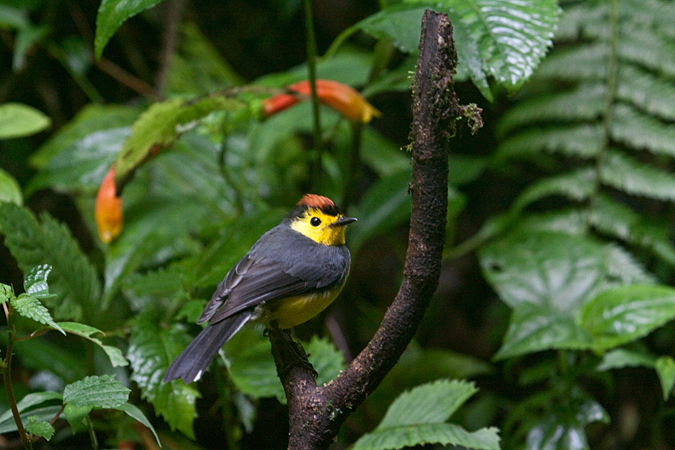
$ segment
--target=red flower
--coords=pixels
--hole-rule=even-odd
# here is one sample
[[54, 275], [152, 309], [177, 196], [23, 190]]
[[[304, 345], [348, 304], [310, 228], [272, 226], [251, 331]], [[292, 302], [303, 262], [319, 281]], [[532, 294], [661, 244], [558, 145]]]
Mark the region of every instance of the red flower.
[[[379, 116], [380, 112], [364, 99], [359, 92], [348, 86], [332, 80], [316, 80], [317, 96], [322, 103], [337, 111], [352, 122], [368, 123], [375, 117]], [[288, 94], [278, 94], [264, 101], [263, 107], [266, 117], [292, 106], [304, 98], [311, 96], [311, 87], [309, 81], [305, 80], [294, 84], [288, 87], [288, 91], [300, 95]]]
[[108, 243], [120, 234], [123, 223], [123, 217], [121, 205], [121, 199], [117, 195], [117, 191], [115, 183], [115, 169], [113, 165], [108, 172], [100, 186], [96, 197], [95, 206], [95, 219], [101, 241]]

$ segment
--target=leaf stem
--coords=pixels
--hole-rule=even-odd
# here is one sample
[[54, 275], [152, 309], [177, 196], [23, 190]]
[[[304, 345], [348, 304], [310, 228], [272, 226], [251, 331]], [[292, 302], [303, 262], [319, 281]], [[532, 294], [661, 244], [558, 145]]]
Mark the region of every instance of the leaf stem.
[[32, 443], [30, 438], [26, 432], [23, 426], [17, 404], [14, 394], [11, 379], [11, 367], [13, 348], [16, 333], [13, 321], [13, 308], [5, 302], [3, 306], [7, 321], [8, 338], [7, 351], [6, 357], [2, 364], [2, 373], [9, 403], [16, 425], [25, 449], [32, 450]]

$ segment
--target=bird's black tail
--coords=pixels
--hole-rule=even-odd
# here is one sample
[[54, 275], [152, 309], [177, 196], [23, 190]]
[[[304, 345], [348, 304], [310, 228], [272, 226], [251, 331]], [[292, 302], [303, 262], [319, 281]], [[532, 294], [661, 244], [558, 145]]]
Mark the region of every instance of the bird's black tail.
[[168, 368], [163, 378], [164, 383], [180, 378], [187, 384], [199, 379], [206, 370], [220, 349], [251, 317], [251, 312], [247, 311], [243, 311], [214, 324], [209, 324], [185, 349]]

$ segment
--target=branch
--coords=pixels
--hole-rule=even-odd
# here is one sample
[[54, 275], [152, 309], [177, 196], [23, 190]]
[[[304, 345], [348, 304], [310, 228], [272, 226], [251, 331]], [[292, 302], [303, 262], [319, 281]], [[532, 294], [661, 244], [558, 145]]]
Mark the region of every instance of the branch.
[[402, 285], [373, 339], [340, 376], [326, 386], [318, 387], [310, 370], [301, 365], [289, 365], [289, 356], [284, 353], [279, 333], [271, 329], [272, 350], [288, 401], [290, 426], [289, 449], [327, 449], [348, 416], [380, 383], [397, 361], [415, 334], [438, 283], [445, 232], [447, 206], [449, 137], [453, 134], [454, 121], [462, 112], [454, 91], [453, 75], [456, 67], [456, 54], [452, 38], [452, 26], [446, 15], [427, 11], [423, 16], [418, 65], [413, 85], [413, 122], [410, 136], [413, 164], [411, 188], [412, 194], [412, 211], [408, 247]]

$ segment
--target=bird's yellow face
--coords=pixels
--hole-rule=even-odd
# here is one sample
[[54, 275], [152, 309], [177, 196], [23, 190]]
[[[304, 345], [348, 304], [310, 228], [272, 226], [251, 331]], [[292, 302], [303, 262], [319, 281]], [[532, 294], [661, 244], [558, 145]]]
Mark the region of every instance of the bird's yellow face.
[[327, 214], [320, 209], [309, 207], [304, 214], [304, 215], [293, 220], [290, 225], [292, 229], [308, 237], [318, 243], [324, 245], [345, 245], [345, 228], [346, 224], [335, 223], [344, 216], [340, 214], [334, 215]]

